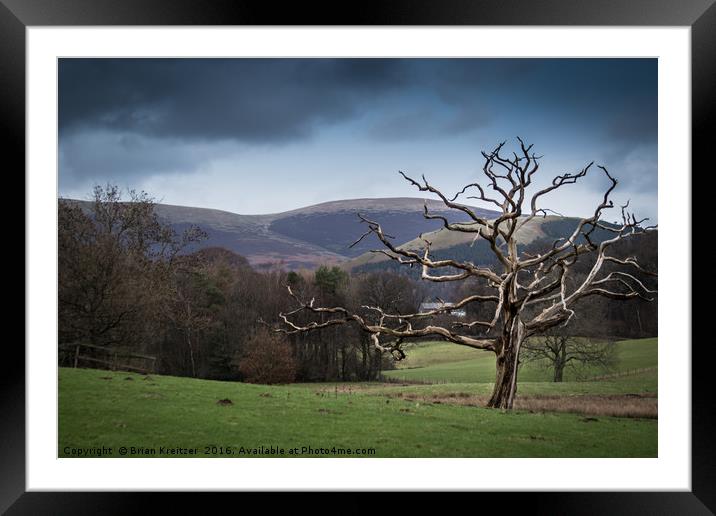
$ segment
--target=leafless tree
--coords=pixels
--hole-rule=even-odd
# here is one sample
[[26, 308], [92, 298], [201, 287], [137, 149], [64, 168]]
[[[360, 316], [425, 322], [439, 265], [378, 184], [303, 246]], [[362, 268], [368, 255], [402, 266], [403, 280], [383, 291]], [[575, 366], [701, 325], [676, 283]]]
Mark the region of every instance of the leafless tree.
[[[496, 380], [488, 407], [511, 409], [515, 398], [519, 353], [525, 339], [571, 321], [576, 301], [589, 296], [603, 296], [614, 299], [648, 298], [654, 292], [635, 276], [634, 271], [647, 273], [634, 257], [622, 259], [607, 254], [610, 246], [623, 239], [656, 228], [642, 226], [643, 222], [627, 211], [628, 204], [621, 207], [622, 223], [614, 225], [602, 222], [603, 210], [615, 207], [610, 197], [618, 181], [602, 166], [598, 166], [609, 184], [591, 216], [580, 219], [570, 236], [556, 240], [546, 252], [533, 254], [518, 251], [516, 235], [519, 229], [537, 217], [545, 217], [550, 210], [539, 205], [544, 196], [584, 178], [592, 168], [593, 162], [578, 172], [555, 176], [550, 185], [528, 194], [541, 159], [518, 137], [519, 151], [504, 156], [504, 142], [488, 153], [483, 152], [485, 184], [470, 183], [450, 198], [423, 178], [418, 182], [401, 171], [401, 175], [420, 191], [434, 194], [449, 208], [468, 215], [469, 223], [455, 223], [424, 208], [424, 218], [441, 221], [444, 230], [471, 234], [487, 242], [499, 265], [495, 270], [466, 261], [431, 258], [431, 242], [423, 237], [423, 250], [415, 250], [395, 244], [379, 223], [357, 214], [367, 230], [354, 245], [369, 235], [375, 235], [385, 248], [374, 250], [407, 267], [420, 266], [422, 280], [433, 282], [455, 282], [474, 278], [490, 289], [488, 294], [472, 294], [451, 305], [424, 312], [400, 313], [378, 306], [366, 305], [361, 307], [373, 315], [367, 316], [340, 306], [318, 307], [315, 299], [303, 300], [288, 285], [288, 291], [298, 305], [294, 310], [279, 314], [282, 323], [275, 331], [287, 333], [301, 333], [344, 324], [355, 324], [369, 335], [375, 348], [391, 353], [398, 361], [406, 356], [401, 348], [404, 340], [429, 336], [477, 349], [490, 350], [496, 354]], [[473, 303], [490, 303], [494, 308], [492, 318], [439, 325], [432, 324], [434, 317]], [[499, 216], [493, 219], [484, 218], [471, 208], [455, 201], [468, 192], [476, 192], [466, 198], [486, 203], [499, 209]], [[571, 266], [585, 255], [592, 255], [593, 263], [587, 274], [576, 281], [569, 281]], [[305, 311], [321, 317], [320, 322], [296, 323], [295, 316]], [[601, 270], [605, 263], [619, 265], [621, 270], [606, 273]], [[598, 243], [595, 237], [596, 229], [610, 236]]]
[[141, 345], [143, 333], [149, 330], [148, 317], [162, 302], [160, 296], [175, 265], [176, 258], [186, 246], [202, 238], [203, 232], [193, 227], [179, 235], [168, 225], [161, 222], [154, 211], [154, 200], [143, 192], [128, 191], [129, 199], [123, 202], [121, 192], [115, 185], [95, 186], [92, 202], [84, 206], [70, 200], [60, 199], [58, 206], [58, 277], [59, 333], [61, 342], [87, 342], [96, 346]]
[[519, 359], [521, 363], [534, 362], [541, 362], [553, 371], [553, 382], [563, 382], [564, 372], [570, 366], [579, 373], [581, 369], [588, 370], [596, 369], [606, 372], [613, 369], [616, 364], [616, 349], [614, 341], [591, 338], [576, 337], [568, 334], [564, 328], [558, 328], [557, 332], [553, 330], [541, 337], [529, 339], [524, 343]]
[[189, 363], [192, 377], [197, 377], [197, 342], [202, 332], [210, 328], [215, 323], [204, 308], [207, 303], [203, 298], [205, 293], [192, 282], [192, 271], [175, 274], [172, 282], [168, 285], [169, 293], [163, 306], [163, 315], [166, 321], [173, 325], [182, 335], [189, 355]]
[[297, 370], [297, 365], [290, 346], [285, 337], [269, 332], [263, 326], [258, 328], [255, 334], [249, 337], [244, 350], [236, 359], [234, 363], [243, 376], [244, 381], [251, 383], [270, 384], [283, 384], [295, 381]]

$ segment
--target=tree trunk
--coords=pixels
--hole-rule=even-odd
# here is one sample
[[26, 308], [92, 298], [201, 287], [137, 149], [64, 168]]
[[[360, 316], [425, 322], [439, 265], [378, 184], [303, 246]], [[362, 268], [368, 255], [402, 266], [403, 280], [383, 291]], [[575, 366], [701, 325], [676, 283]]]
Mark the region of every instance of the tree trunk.
[[642, 323], [638, 306], [636, 308], [636, 313], [639, 329], [639, 337], [640, 337], [645, 334], [644, 333]]
[[562, 382], [563, 380], [563, 376], [564, 364], [561, 362], [557, 362], [555, 363], [554, 376], [554, 382]]
[[192, 377], [196, 377], [196, 369], [193, 349], [190, 332], [187, 328], [186, 335], [186, 340], [190, 356], [190, 360]]
[[567, 349], [568, 337], [559, 337], [559, 351], [556, 359], [554, 365], [554, 382], [563, 382], [563, 372], [565, 368], [567, 361]]
[[369, 358], [368, 354], [370, 350], [364, 336], [361, 336], [361, 344], [362, 366], [362, 378], [366, 381], [370, 380], [370, 372], [368, 362]]
[[487, 405], [491, 408], [512, 409], [516, 392], [518, 367], [519, 350], [525, 337], [524, 332], [524, 324], [516, 318], [507, 323], [504, 327], [506, 330], [501, 340], [501, 346], [497, 354], [496, 367], [496, 379], [492, 395]]

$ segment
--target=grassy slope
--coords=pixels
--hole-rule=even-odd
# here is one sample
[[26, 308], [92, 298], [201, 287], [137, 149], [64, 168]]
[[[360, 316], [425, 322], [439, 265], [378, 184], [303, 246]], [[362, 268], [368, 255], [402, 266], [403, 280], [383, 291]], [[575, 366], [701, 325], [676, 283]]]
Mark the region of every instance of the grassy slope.
[[[446, 249], [454, 246], [471, 244], [474, 240], [474, 233], [451, 231], [441, 228], [434, 231], [424, 233], [421, 237], [415, 237], [417, 233], [413, 233], [412, 240], [407, 241], [398, 247], [415, 250], [422, 250], [424, 246], [423, 236], [431, 241], [431, 250], [437, 250]], [[549, 216], [534, 219], [520, 228], [515, 235], [518, 243], [525, 244], [546, 236], [541, 228], [544, 223], [561, 219], [561, 217]], [[389, 258], [382, 254], [367, 252], [343, 264], [346, 268], [351, 269], [363, 266], [367, 264], [372, 264], [389, 261]]]
[[[407, 387], [358, 384], [336, 386], [325, 384], [298, 384], [274, 387], [170, 377], [154, 376], [149, 381], [135, 374], [84, 369], [60, 369], [59, 400], [60, 457], [65, 447], [113, 446], [115, 452], [119, 446], [255, 446], [374, 447], [379, 457], [654, 457], [657, 453], [657, 421], [601, 417], [595, 420], [572, 414], [546, 414], [515, 411], [508, 413], [480, 408], [420, 403], [385, 397], [396, 389], [445, 391], [460, 388], [472, 391], [489, 389], [489, 384], [411, 386]], [[229, 406], [216, 405], [218, 399], [230, 398], [234, 404]], [[588, 386], [580, 384], [562, 384], [559, 389]]]
[[[494, 381], [495, 370], [494, 353], [457, 346], [451, 343], [437, 342], [428, 342], [406, 347], [407, 358], [400, 364], [400, 369], [385, 372], [385, 376], [392, 378], [417, 381], [457, 383], [488, 383]], [[656, 392], [657, 338], [622, 341], [618, 343], [618, 360], [617, 371], [626, 371], [645, 368], [655, 368], [650, 371], [618, 379], [617, 384], [626, 388], [631, 388], [630, 383], [641, 385], [638, 391]], [[519, 375], [520, 386], [527, 382], [550, 382], [552, 372], [538, 363], [522, 365]], [[568, 369], [565, 373], [565, 381], [572, 381], [576, 379], [575, 372]], [[583, 371], [587, 376], [600, 375], [600, 371]], [[598, 392], [609, 388], [605, 386], [597, 386]], [[607, 384], [616, 382], [603, 380], [598, 384]]]

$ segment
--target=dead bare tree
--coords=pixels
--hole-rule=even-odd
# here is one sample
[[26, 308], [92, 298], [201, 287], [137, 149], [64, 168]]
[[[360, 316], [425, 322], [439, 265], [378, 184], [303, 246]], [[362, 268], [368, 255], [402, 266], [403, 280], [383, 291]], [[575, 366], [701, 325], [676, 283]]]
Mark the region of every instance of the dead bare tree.
[[[544, 196], [585, 177], [592, 167], [592, 162], [577, 173], [557, 175], [550, 184], [529, 196], [527, 192], [538, 169], [540, 158], [518, 137], [519, 153], [503, 156], [505, 141], [488, 153], [482, 152], [485, 161], [482, 171], [487, 179], [486, 186], [476, 183], [469, 184], [450, 198], [423, 178], [420, 183], [400, 171], [401, 175], [420, 191], [435, 194], [449, 208], [467, 214], [468, 223], [452, 223], [444, 215], [432, 214], [425, 205], [423, 217], [440, 221], [444, 230], [474, 234], [474, 239], [485, 239], [494, 255], [501, 271], [479, 266], [469, 261], [431, 258], [431, 242], [421, 236], [424, 246], [420, 251], [395, 244], [379, 223], [358, 214], [359, 220], [369, 228], [353, 245], [370, 235], [375, 235], [385, 247], [376, 251], [403, 265], [421, 267], [423, 280], [434, 282], [453, 282], [475, 278], [492, 293], [469, 295], [458, 302], [428, 311], [404, 314], [391, 312], [380, 306], [363, 306], [364, 314], [354, 313], [343, 307], [319, 307], [314, 299], [306, 302], [288, 286], [288, 291], [298, 305], [295, 310], [279, 314], [282, 324], [274, 330], [288, 334], [314, 331], [333, 326], [351, 323], [368, 333], [374, 346], [400, 360], [406, 356], [400, 346], [405, 340], [431, 336], [460, 345], [491, 351], [496, 354], [496, 379], [488, 407], [512, 409], [517, 386], [518, 358], [523, 342], [529, 337], [568, 323], [574, 314], [573, 307], [579, 299], [596, 295], [616, 299], [648, 298], [654, 292], [634, 275], [634, 271], [654, 275], [641, 267], [635, 257], [622, 259], [606, 254], [611, 245], [626, 237], [656, 228], [642, 226], [643, 222], [627, 211], [628, 203], [621, 208], [622, 224], [606, 224], [600, 219], [604, 210], [615, 207], [610, 197], [618, 181], [602, 166], [598, 166], [609, 183], [601, 201], [590, 216], [579, 220], [570, 236], [556, 240], [546, 252], [533, 254], [518, 251], [516, 232], [527, 223], [552, 211], [538, 205]], [[431, 324], [432, 318], [472, 303], [490, 303], [494, 305], [494, 316], [489, 319], [440, 325]], [[488, 220], [469, 207], [455, 201], [469, 191], [477, 193], [467, 197], [499, 208], [499, 216]], [[594, 262], [586, 275], [575, 281], [570, 272], [572, 265], [586, 253], [594, 257]], [[307, 312], [321, 317], [320, 322], [296, 323], [295, 316]], [[605, 262], [621, 266], [624, 270], [599, 274]], [[597, 243], [594, 231], [608, 232], [609, 237]]]

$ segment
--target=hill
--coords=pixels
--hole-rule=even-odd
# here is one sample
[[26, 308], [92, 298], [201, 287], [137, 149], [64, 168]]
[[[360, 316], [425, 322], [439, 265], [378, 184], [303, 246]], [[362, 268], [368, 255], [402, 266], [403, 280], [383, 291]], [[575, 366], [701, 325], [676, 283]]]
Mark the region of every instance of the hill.
[[[180, 232], [192, 225], [200, 226], [207, 234], [206, 239], [190, 248], [189, 252], [207, 248], [225, 248], [245, 257], [251, 266], [257, 269], [265, 269], [278, 266], [291, 270], [315, 268], [320, 265], [340, 265], [346, 269], [358, 272], [392, 268], [397, 265], [382, 254], [370, 253], [370, 249], [380, 249], [384, 247], [375, 235], [370, 235], [353, 247], [349, 247], [365, 232], [365, 227], [357, 217], [358, 213], [381, 224], [386, 233], [405, 248], [422, 250], [423, 244], [420, 234], [432, 242], [431, 252], [435, 258], [452, 258], [471, 261], [481, 265], [491, 265], [495, 257], [484, 240], [474, 240], [475, 234], [441, 230], [441, 221], [424, 219], [423, 210], [425, 202], [432, 214], [441, 215], [458, 224], [469, 223], [468, 216], [461, 211], [448, 209], [441, 201], [415, 198], [374, 198], [370, 199], [351, 199], [328, 202], [279, 213], [258, 215], [244, 215], [220, 210], [162, 204], [157, 204], [155, 210], [160, 219]], [[518, 243], [524, 245], [553, 241], [571, 234], [579, 219], [570, 217], [548, 216], [535, 218], [520, 229], [516, 235]], [[488, 219], [494, 219], [498, 212], [472, 207], [476, 213]], [[68, 200], [89, 209], [91, 205], [88, 201]], [[598, 230], [592, 237], [594, 241], [600, 241], [603, 237]]]
[[[474, 233], [451, 231], [441, 228], [434, 231], [428, 232], [417, 238], [413, 238], [398, 247], [415, 251], [424, 249], [424, 243], [423, 238], [431, 242], [431, 255], [437, 259], [453, 258], [458, 260], [469, 261], [482, 265], [495, 265], [495, 257], [488, 243], [483, 239], [476, 239]], [[518, 244], [524, 246], [531, 244], [552, 244], [555, 240], [569, 236], [577, 226], [580, 219], [572, 217], [549, 216], [535, 218], [521, 226], [515, 235]], [[397, 264], [381, 253], [367, 252], [343, 264], [346, 269], [357, 271], [371, 271], [388, 268], [392, 269], [397, 268]], [[603, 230], [596, 230], [591, 237], [593, 242], [600, 242], [611, 234]]]
[[[440, 225], [440, 221], [426, 220], [422, 215], [425, 202], [433, 213], [448, 216], [457, 223], [465, 221], [466, 214], [447, 209], [440, 201], [413, 198], [380, 198], [376, 199], [351, 199], [328, 202], [279, 213], [260, 215], [243, 215], [220, 210], [162, 204], [156, 204], [156, 212], [160, 219], [180, 231], [191, 225], [198, 225], [209, 237], [193, 248], [222, 247], [244, 256], [254, 268], [265, 268], [280, 265], [288, 269], [314, 268], [322, 264], [336, 264], [348, 261], [380, 245], [376, 238], [367, 238], [353, 248], [348, 247], [364, 233], [364, 227], [357, 218], [357, 213], [381, 222], [389, 233], [399, 242], [410, 240], [420, 233], [436, 230]], [[484, 217], [494, 216], [495, 212], [474, 207]], [[75, 202], [89, 209], [90, 202], [68, 199], [67, 202]]]

